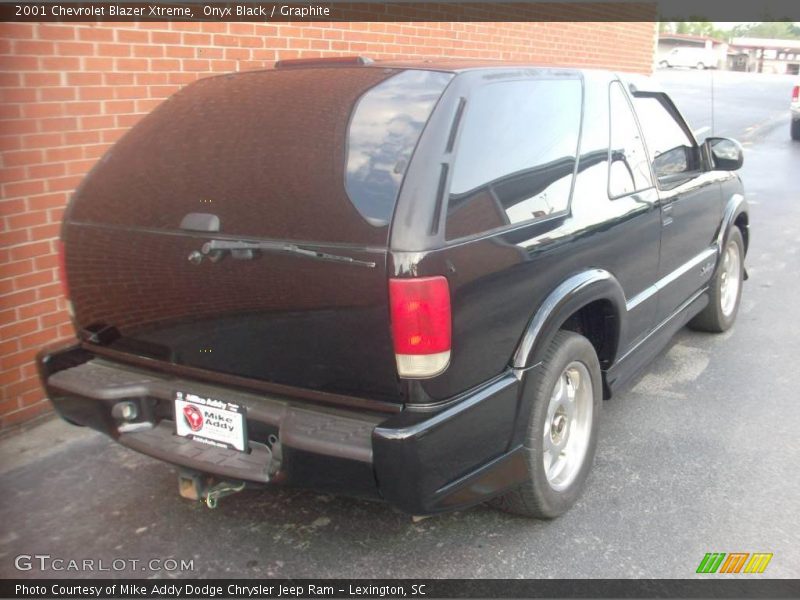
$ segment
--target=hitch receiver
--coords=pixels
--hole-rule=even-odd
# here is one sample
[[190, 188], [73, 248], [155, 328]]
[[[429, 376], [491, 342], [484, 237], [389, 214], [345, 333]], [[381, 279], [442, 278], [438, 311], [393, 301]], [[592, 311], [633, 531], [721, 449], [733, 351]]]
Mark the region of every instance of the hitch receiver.
[[220, 499], [244, 490], [246, 486], [245, 481], [217, 481], [211, 476], [199, 472], [187, 470], [181, 470], [178, 476], [179, 492], [181, 496], [193, 501], [203, 501], [210, 510], [217, 507]]

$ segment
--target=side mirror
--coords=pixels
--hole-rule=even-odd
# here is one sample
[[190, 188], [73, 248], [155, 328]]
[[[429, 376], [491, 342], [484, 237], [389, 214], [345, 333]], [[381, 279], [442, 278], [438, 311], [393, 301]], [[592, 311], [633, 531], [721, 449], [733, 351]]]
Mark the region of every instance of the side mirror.
[[712, 137], [706, 139], [704, 143], [711, 165], [711, 169], [718, 170], [733, 171], [741, 168], [743, 164], [743, 150], [741, 145], [735, 140], [727, 138], [718, 138]]

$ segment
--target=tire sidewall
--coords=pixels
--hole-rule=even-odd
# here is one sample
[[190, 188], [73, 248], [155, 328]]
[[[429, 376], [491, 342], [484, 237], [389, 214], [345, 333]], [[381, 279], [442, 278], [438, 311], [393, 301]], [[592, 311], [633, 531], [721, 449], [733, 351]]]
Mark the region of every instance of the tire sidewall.
[[[593, 347], [587, 339], [575, 333], [567, 332], [559, 332], [554, 341], [559, 344], [554, 354], [544, 364], [532, 399], [533, 405], [525, 442], [533, 490], [543, 514], [551, 518], [561, 515], [574, 504], [581, 492], [585, 481], [591, 469], [597, 443], [597, 423], [602, 404], [602, 381], [599, 362]], [[591, 376], [593, 391], [593, 410], [589, 441], [583, 463], [577, 475], [568, 488], [562, 491], [556, 491], [550, 485], [545, 474], [543, 462], [543, 433], [549, 403], [554, 387], [565, 368], [573, 361], [582, 362]]]

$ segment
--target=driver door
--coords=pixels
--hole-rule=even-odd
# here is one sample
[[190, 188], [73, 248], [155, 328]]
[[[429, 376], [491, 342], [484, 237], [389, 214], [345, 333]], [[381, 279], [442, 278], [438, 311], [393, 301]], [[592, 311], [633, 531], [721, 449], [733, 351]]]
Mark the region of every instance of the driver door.
[[714, 243], [721, 218], [722, 200], [718, 176], [705, 168], [700, 148], [686, 123], [671, 101], [664, 93], [634, 93], [634, 105], [642, 128], [658, 189], [661, 218], [661, 245], [658, 280], [657, 322], [662, 321], [670, 316], [707, 284], [711, 277], [717, 257], [717, 250]]

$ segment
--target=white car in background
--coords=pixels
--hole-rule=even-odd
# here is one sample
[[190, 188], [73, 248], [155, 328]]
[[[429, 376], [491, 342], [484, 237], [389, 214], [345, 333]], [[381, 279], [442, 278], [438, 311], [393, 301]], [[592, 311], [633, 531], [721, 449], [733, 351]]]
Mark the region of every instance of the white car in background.
[[719, 61], [719, 57], [714, 51], [703, 48], [685, 47], [676, 47], [664, 56], [659, 62], [659, 67], [663, 68], [682, 67], [686, 67], [695, 68], [701, 70], [707, 68], [717, 68]]
[[793, 89], [790, 108], [791, 114], [791, 136], [793, 140], [800, 140], [800, 82], [799, 80]]

